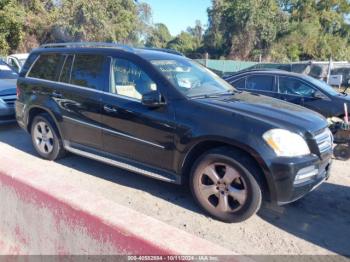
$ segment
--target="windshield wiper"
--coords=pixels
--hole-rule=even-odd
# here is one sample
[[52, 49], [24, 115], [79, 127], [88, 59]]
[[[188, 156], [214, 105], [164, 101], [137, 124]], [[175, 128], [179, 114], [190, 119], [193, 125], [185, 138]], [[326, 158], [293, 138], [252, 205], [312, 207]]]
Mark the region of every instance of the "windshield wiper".
[[345, 95], [348, 95], [346, 91], [349, 89], [350, 85], [348, 85], [341, 93]]
[[230, 95], [234, 95], [235, 93], [235, 91], [233, 90], [229, 91], [223, 93], [221, 92], [219, 93], [215, 93], [202, 95], [192, 96], [191, 99], [208, 98], [214, 98], [224, 96]]

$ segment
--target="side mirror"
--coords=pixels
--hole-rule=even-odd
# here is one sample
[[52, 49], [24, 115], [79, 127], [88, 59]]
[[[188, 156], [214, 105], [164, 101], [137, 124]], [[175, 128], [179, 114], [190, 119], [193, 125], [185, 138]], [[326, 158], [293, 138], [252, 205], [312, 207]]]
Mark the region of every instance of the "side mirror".
[[316, 91], [313, 95], [313, 98], [318, 99], [325, 99], [326, 98], [324, 94], [321, 92], [320, 91]]
[[148, 107], [153, 108], [159, 107], [164, 105], [165, 103], [163, 100], [162, 95], [157, 91], [150, 91], [150, 92], [143, 94], [142, 99], [141, 101], [143, 105]]

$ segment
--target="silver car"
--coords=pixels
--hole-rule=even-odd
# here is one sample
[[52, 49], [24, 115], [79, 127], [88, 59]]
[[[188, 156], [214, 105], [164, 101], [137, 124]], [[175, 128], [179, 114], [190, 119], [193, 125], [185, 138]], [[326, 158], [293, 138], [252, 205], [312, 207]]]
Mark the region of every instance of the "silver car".
[[14, 106], [16, 98], [16, 83], [18, 75], [10, 66], [5, 63], [0, 61], [0, 124], [5, 124], [15, 122], [15, 111]]

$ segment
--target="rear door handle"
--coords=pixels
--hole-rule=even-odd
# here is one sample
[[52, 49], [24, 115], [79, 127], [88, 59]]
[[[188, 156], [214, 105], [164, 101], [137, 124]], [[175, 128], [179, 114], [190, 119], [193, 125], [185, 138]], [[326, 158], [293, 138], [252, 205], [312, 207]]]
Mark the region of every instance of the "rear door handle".
[[55, 91], [52, 93], [52, 97], [59, 98], [63, 98], [63, 95], [60, 93]]
[[118, 111], [115, 107], [106, 105], [103, 107], [106, 112], [111, 113], [117, 113]]

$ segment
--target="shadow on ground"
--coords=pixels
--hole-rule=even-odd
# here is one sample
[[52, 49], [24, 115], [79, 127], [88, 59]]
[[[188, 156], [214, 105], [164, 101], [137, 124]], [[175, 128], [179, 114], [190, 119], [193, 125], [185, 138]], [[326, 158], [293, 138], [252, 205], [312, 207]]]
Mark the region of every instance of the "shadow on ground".
[[[350, 187], [343, 186], [330, 183], [324, 183], [321, 187], [304, 198], [294, 203], [281, 207], [263, 207], [258, 215], [263, 219], [275, 226], [293, 235], [338, 254], [350, 256]], [[58, 163], [99, 178], [110, 181], [117, 184], [141, 190], [160, 198], [164, 199], [172, 203], [197, 213], [202, 213], [193, 200], [187, 188], [174, 185], [149, 178], [128, 172], [116, 172], [116, 168], [91, 160], [77, 156], [70, 155], [67, 157], [58, 161]], [[12, 126], [0, 127], [0, 143], [4, 143], [30, 154], [36, 155], [31, 143], [30, 136], [13, 124]]]

